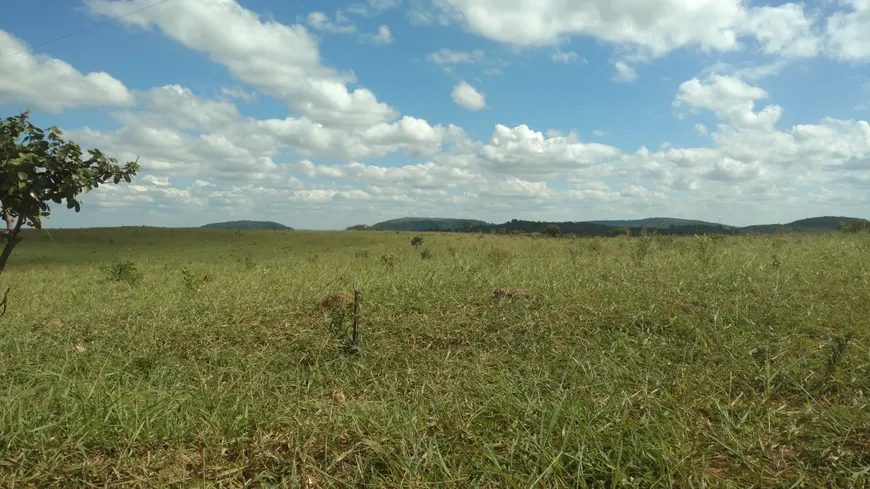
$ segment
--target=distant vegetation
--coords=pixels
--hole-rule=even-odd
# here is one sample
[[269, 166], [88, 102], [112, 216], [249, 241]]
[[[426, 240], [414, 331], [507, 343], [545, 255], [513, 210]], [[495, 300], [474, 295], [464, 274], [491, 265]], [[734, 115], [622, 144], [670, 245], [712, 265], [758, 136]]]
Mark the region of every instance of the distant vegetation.
[[214, 229], [237, 230], [293, 230], [293, 228], [271, 221], [258, 221], [243, 220], [239, 221], [232, 221], [207, 224], [201, 228]]
[[[841, 223], [848, 225], [867, 221], [863, 219], [847, 217], [824, 216], [804, 219], [785, 224], [756, 225], [740, 227], [703, 221], [672, 218], [651, 218], [635, 220], [620, 220], [565, 222], [513, 220], [499, 224], [492, 224], [481, 221], [473, 221], [458, 219], [428, 219], [408, 218], [385, 221], [374, 225], [367, 229], [398, 231], [438, 231], [477, 232], [501, 234], [538, 233], [550, 235], [571, 235], [585, 237], [611, 237], [621, 235], [640, 236], [645, 230], [663, 235], [744, 234], [769, 234], [788, 231], [803, 232], [822, 232], [843, 230]], [[559, 232], [553, 233], [557, 227]], [[860, 224], [855, 224], [860, 229]]]
[[470, 227], [477, 227], [490, 225], [487, 222], [477, 220], [459, 219], [429, 218], [423, 218], [409, 217], [390, 220], [378, 223], [369, 228], [375, 230], [406, 231], [434, 231], [460, 229], [466, 229]]

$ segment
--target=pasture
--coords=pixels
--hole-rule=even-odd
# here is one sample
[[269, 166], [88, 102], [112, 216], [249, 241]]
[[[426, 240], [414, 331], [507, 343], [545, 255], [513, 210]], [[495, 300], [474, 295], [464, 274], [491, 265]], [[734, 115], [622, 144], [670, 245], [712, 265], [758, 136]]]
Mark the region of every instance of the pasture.
[[[128, 487], [599, 487], [870, 487], [870, 238], [865, 234], [803, 236], [558, 238], [465, 234], [420, 233], [424, 243], [411, 247], [414, 234], [387, 232], [227, 231], [192, 229], [117, 228], [26, 233], [0, 280], [10, 290], [8, 311], [0, 321], [0, 487], [95, 486]], [[361, 292], [359, 345], [350, 351], [344, 333], [352, 318], [345, 309], [321, 310], [318, 304], [332, 292], [351, 291], [355, 283]], [[496, 288], [521, 288], [525, 295], [494, 298]]]

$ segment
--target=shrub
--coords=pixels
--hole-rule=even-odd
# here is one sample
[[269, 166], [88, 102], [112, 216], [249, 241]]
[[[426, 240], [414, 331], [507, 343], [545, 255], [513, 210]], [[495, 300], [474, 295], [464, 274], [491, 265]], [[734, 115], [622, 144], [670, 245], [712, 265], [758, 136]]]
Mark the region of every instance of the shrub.
[[628, 236], [632, 235], [631, 234], [631, 230], [626, 226], [622, 226], [624, 227], [614, 228], [608, 230], [608, 237]]
[[432, 256], [432, 252], [428, 249], [429, 248], [425, 249], [420, 252], [421, 256], [422, 259], [427, 260], [425, 259], [430, 259]]
[[545, 233], [547, 236], [554, 237], [558, 237], [561, 233], [561, 231], [558, 225], [554, 224], [551, 224], [545, 227]]
[[385, 252], [380, 258], [381, 262], [386, 266], [390, 268], [391, 268], [395, 265], [396, 259], [395, 255], [392, 254], [388, 252]]
[[186, 288], [190, 290], [197, 290], [205, 283], [211, 281], [213, 277], [208, 273], [199, 276], [187, 267], [181, 269], [182, 278]]
[[103, 272], [107, 275], [108, 280], [118, 282], [125, 282], [131, 285], [134, 285], [140, 281], [142, 277], [142, 273], [138, 270], [133, 262], [129, 261], [121, 261], [115, 260], [111, 264], [100, 267]]

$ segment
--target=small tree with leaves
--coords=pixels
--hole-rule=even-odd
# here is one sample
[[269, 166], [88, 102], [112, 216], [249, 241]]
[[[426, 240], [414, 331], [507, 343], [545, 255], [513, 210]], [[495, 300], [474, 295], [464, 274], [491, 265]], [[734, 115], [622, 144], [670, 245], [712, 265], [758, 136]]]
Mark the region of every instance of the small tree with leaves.
[[423, 238], [419, 236], [415, 236], [411, 241], [411, 244], [415, 249], [419, 247], [423, 242]]
[[545, 230], [545, 234], [548, 236], [553, 237], [559, 237], [561, 233], [560, 227], [555, 224], [551, 224], [546, 226]]
[[108, 182], [118, 184], [122, 180], [129, 183], [140, 167], [137, 162], [129, 162], [122, 168], [116, 159], [105, 156], [99, 149], [88, 150], [89, 157], [85, 159], [78, 144], [61, 138], [62, 132], [54, 126], [44, 130], [33, 125], [29, 120], [30, 110], [19, 114], [0, 121], [0, 198], [5, 229], [0, 230], [0, 236], [4, 245], [0, 258], [0, 275], [3, 271], [14, 248], [21, 240], [20, 232], [24, 224], [41, 230], [41, 219], [50, 215], [49, 202], [66, 203], [67, 208], [80, 212], [79, 195]]

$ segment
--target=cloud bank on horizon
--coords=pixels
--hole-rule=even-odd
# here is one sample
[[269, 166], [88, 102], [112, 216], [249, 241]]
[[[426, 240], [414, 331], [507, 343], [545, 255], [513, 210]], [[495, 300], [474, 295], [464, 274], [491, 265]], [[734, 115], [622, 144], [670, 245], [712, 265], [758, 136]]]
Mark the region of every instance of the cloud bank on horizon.
[[[38, 126], [59, 125], [70, 139], [128, 161], [138, 157], [143, 170], [131, 185], [101, 187], [85, 196], [81, 215], [55, 207], [50, 226], [138, 225], [189, 226], [231, 219], [273, 220], [298, 228], [329, 229], [405, 216], [471, 217], [497, 223], [511, 218], [572, 221], [663, 216], [703, 219], [737, 225], [786, 221], [818, 215], [870, 216], [870, 0], [847, 0], [776, 4], [738, 0], [665, 0], [657, 3], [620, 0], [367, 0], [308, 2], [213, 0], [85, 0], [34, 15], [26, 1], [7, 4], [0, 25], [0, 107], [5, 118], [29, 107]], [[28, 49], [48, 39], [117, 17], [121, 18], [59, 41]]]

